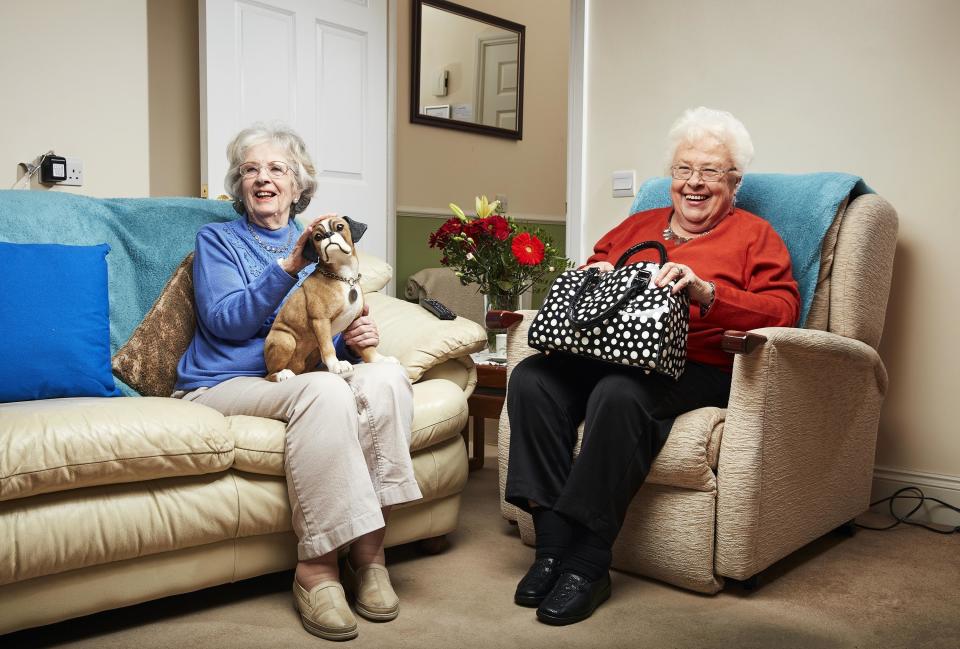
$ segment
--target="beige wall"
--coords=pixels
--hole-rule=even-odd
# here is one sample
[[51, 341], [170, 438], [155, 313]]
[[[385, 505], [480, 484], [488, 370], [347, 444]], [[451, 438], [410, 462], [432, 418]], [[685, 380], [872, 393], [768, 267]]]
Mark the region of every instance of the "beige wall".
[[17, 162], [27, 162], [51, 148], [59, 155], [81, 158], [86, 182], [82, 187], [55, 186], [51, 191], [65, 191], [94, 196], [197, 195], [199, 180], [199, 111], [197, 99], [197, 1], [193, 0], [51, 0], [40, 3], [7, 2], [0, 11], [0, 68], [3, 72], [3, 100], [0, 104], [0, 188], [9, 188], [17, 178]]
[[960, 477], [960, 445], [954, 409], [960, 389], [960, 351], [955, 332], [960, 310], [960, 253], [960, 206], [951, 197], [960, 177], [960, 77], [955, 70], [960, 58], [960, 4], [954, 0], [808, 0], [799, 4], [753, 0], [689, 0], [681, 6], [657, 0], [603, 0], [590, 3], [589, 109], [585, 235], [588, 246], [627, 214], [631, 199], [611, 199], [611, 171], [635, 168], [639, 180], [663, 172], [664, 133], [682, 109], [700, 104], [729, 110], [742, 119], [752, 134], [757, 152], [753, 172], [843, 171], [858, 174], [898, 209], [900, 232], [892, 290], [881, 351], [891, 376], [891, 387], [884, 407], [877, 463], [892, 468]]
[[105, 0], [97, 2], [78, 2], [71, 0], [50, 0], [42, 3], [7, 2], [0, 12], [0, 60], [3, 71], [3, 100], [0, 104], [0, 187], [7, 189], [17, 179], [16, 166], [52, 148], [58, 154], [82, 159], [86, 183], [83, 187], [56, 187], [56, 191], [68, 191], [97, 196], [145, 196], [149, 189], [148, 154], [148, 112], [146, 30], [146, 3], [142, 0]]
[[399, 210], [433, 210], [446, 212], [449, 202], [472, 206], [474, 195], [507, 195], [509, 212], [518, 216], [562, 219], [565, 213], [566, 171], [566, 126], [569, 7], [567, 0], [462, 0], [459, 4], [526, 25], [523, 140], [517, 141], [410, 123], [410, 56], [411, 0], [401, 0], [398, 4], [397, 111], [397, 204]]

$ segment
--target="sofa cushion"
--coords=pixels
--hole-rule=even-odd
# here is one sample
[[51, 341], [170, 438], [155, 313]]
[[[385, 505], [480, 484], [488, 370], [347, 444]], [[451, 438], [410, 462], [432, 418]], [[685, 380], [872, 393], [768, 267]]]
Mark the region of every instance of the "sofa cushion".
[[0, 339], [0, 402], [70, 397], [119, 395], [110, 370], [108, 278], [106, 257], [111, 248], [107, 245], [73, 246], [54, 244], [15, 244], [0, 242], [0, 263], [4, 267], [0, 279], [0, 318], [4, 332]]
[[0, 404], [0, 501], [23, 498], [37, 494], [101, 485], [149, 480], [162, 477], [196, 475], [226, 470], [233, 463], [234, 453], [224, 417], [214, 410], [194, 403], [166, 398], [119, 397], [114, 399], [76, 398]]
[[[414, 454], [424, 449], [430, 448], [459, 435], [467, 421], [467, 404], [463, 391], [451, 382], [440, 379], [419, 382], [413, 385], [414, 401], [414, 418], [412, 428], [411, 453]], [[230, 437], [235, 441], [234, 468], [253, 473], [280, 476], [284, 476], [284, 446], [286, 426], [283, 421], [243, 415], [234, 415], [226, 418]]]
[[177, 364], [192, 339], [196, 323], [192, 277], [192, 267], [193, 253], [189, 253], [173, 273], [154, 304], [128, 340], [113, 357], [112, 364], [114, 374], [129, 386], [144, 396], [169, 396], [173, 391], [177, 376]]
[[358, 250], [359, 270], [361, 277], [360, 285], [363, 293], [375, 292], [380, 290], [388, 284], [393, 275], [393, 268], [385, 261], [377, 257]]
[[29, 499], [0, 503], [0, 539], [16, 539], [10, 550], [0, 553], [0, 585], [91, 566], [137, 558], [171, 550], [207, 544], [238, 537], [241, 519], [236, 476], [232, 471], [200, 476], [180, 477], [118, 485], [106, 485], [39, 495]]
[[283, 421], [247, 415], [233, 415], [226, 418], [229, 433], [235, 444], [234, 468], [252, 473], [276, 476], [284, 476], [284, 446], [286, 425]]

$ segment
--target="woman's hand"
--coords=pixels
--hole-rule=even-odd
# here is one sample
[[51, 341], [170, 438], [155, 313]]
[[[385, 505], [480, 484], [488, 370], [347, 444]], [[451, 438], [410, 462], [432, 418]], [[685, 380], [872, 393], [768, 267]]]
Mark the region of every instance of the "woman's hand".
[[668, 262], [661, 269], [655, 279], [656, 286], [661, 287], [673, 280], [677, 280], [670, 293], [675, 294], [686, 288], [691, 300], [705, 307], [713, 301], [714, 293], [713, 285], [698, 277], [692, 269], [684, 265]]
[[598, 261], [584, 266], [583, 269], [593, 268], [597, 268], [601, 272], [609, 272], [614, 270], [614, 265], [607, 261]]
[[288, 256], [278, 261], [285, 272], [295, 278], [301, 270], [312, 263], [303, 257], [303, 251], [305, 246], [312, 245], [310, 241], [315, 225], [325, 219], [336, 216], [336, 214], [324, 214], [311, 222], [303, 231], [295, 243], [292, 250]]
[[369, 306], [365, 303], [360, 316], [353, 321], [343, 332], [343, 340], [358, 356], [360, 350], [369, 347], [375, 347], [379, 345], [379, 334], [378, 329], [373, 319], [369, 317]]

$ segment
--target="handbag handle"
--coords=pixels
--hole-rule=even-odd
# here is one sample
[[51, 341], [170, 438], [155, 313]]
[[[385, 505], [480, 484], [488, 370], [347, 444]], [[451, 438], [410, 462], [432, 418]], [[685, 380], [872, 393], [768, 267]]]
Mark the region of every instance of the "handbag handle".
[[[582, 320], [576, 317], [574, 312], [575, 308], [588, 288], [596, 283], [599, 272], [596, 268], [590, 268], [581, 283], [567, 311], [568, 319], [574, 327], [581, 329], [594, 326], [598, 324], [620, 310], [621, 306], [647, 285], [651, 279], [649, 271], [640, 271], [631, 279], [631, 283], [617, 301], [599, 314], [591, 318]], [[647, 249], [654, 249], [658, 251], [661, 267], [667, 262], [667, 252], [665, 247], [657, 241], [649, 240], [634, 245], [621, 255], [614, 267], [615, 271], [621, 269], [629, 258], [640, 251]], [[644, 281], [639, 283], [635, 283], [636, 279], [642, 274]]]
[[[594, 317], [582, 320], [576, 317], [575, 308], [588, 288], [596, 284], [599, 276], [598, 268], [589, 268], [567, 310], [567, 318], [575, 328], [582, 329], [595, 326], [619, 311], [622, 305], [632, 299], [634, 295], [648, 284], [651, 278], [649, 271], [640, 270], [632, 277], [629, 285], [615, 303]], [[642, 281], [637, 282], [637, 277], [642, 277]]]
[[623, 267], [628, 259], [635, 254], [645, 249], [656, 249], [659, 254], [659, 265], [662, 266], [666, 264], [668, 260], [667, 250], [662, 244], [656, 241], [650, 240], [639, 243], [633, 246], [623, 253], [615, 264], [614, 268], [619, 269]]

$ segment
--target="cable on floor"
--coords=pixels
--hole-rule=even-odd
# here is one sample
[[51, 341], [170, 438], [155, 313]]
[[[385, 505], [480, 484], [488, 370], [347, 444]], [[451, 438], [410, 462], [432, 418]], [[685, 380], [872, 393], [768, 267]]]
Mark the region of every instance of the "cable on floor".
[[[900, 489], [890, 496], [871, 503], [870, 507], [889, 501], [889, 512], [891, 517], [895, 519], [893, 523], [884, 527], [876, 527], [855, 523], [857, 527], [869, 530], [880, 531], [888, 530], [903, 524], [920, 527], [936, 533], [949, 535], [960, 532], [960, 525], [943, 529], [931, 526], [918, 521], [910, 520], [910, 517], [920, 509], [927, 500], [932, 501], [960, 514], [960, 508], [933, 497], [926, 496], [920, 488], [915, 486], [908, 486]], [[914, 499], [918, 501], [914, 507], [905, 515], [901, 516], [894, 511], [894, 504], [899, 499]], [[915, 492], [915, 495], [901, 495], [905, 492]]]

